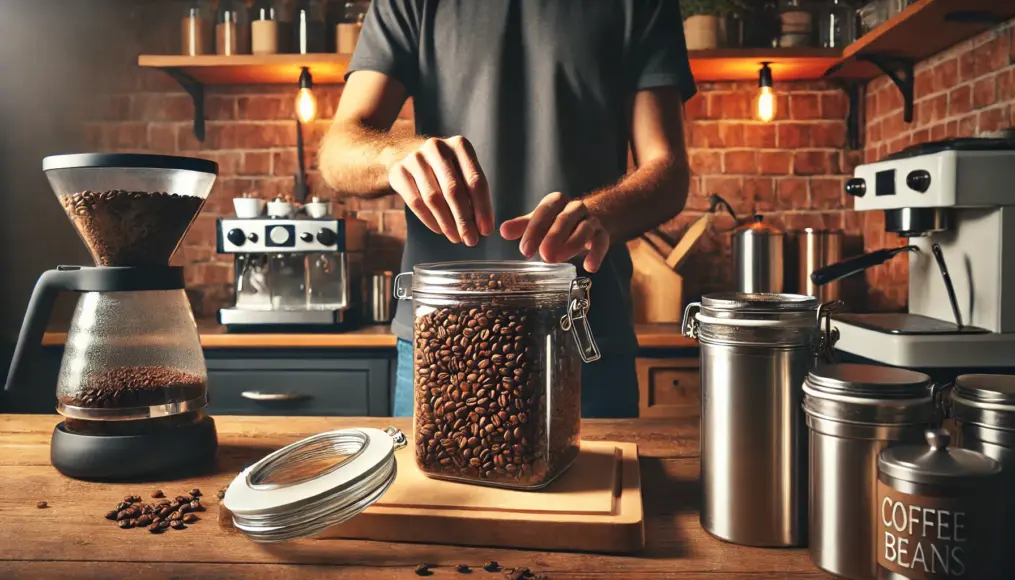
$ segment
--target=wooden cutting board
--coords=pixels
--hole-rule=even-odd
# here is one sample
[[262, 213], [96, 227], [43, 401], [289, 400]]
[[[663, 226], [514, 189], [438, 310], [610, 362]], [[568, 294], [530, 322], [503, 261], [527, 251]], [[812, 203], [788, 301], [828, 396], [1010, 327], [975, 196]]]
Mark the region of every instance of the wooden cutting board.
[[637, 445], [629, 443], [583, 442], [579, 456], [569, 470], [541, 491], [520, 491], [437, 480], [425, 476], [415, 465], [412, 441], [396, 454], [398, 473], [394, 483], [379, 501], [359, 516], [319, 534], [318, 539], [341, 538], [554, 550], [623, 553], [639, 551], [644, 548], [644, 522]]

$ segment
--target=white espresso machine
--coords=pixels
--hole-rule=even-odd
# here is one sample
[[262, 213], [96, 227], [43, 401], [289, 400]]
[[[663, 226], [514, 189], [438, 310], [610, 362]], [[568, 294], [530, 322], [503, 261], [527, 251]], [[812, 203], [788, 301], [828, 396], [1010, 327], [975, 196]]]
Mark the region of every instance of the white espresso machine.
[[814, 272], [811, 280], [821, 285], [884, 262], [899, 253], [909, 256], [908, 313], [842, 314], [834, 316], [840, 337], [835, 347], [840, 350], [875, 362], [909, 368], [1015, 368], [1015, 139], [959, 139], [917, 145], [873, 163], [858, 166], [845, 191], [854, 197], [856, 211], [885, 211], [885, 231], [896, 233], [909, 243], [856, 257]]

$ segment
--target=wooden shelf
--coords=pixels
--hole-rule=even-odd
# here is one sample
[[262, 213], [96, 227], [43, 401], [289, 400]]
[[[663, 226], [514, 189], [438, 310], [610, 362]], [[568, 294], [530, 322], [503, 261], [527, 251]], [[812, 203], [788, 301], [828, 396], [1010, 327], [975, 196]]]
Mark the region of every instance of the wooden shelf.
[[[315, 84], [333, 84], [343, 82], [350, 56], [345, 54], [321, 54], [299, 55], [283, 54], [279, 55], [239, 55], [231, 56], [209, 55], [200, 56], [160, 55], [141, 55], [138, 60], [139, 66], [183, 73], [204, 85], [255, 84], [275, 84], [296, 83], [303, 65], [310, 68]], [[841, 51], [837, 49], [717, 49], [690, 52], [692, 70], [697, 81], [756, 81], [762, 62], [770, 62], [776, 81], [820, 79], [827, 69], [840, 60]]]
[[830, 78], [857, 80], [867, 80], [883, 75], [884, 71], [869, 59], [893, 59], [913, 63], [923, 60], [973, 36], [1015, 17], [1015, 2], [996, 0], [919, 0], [886, 22], [844, 49], [842, 61], [829, 69], [826, 76]]
[[196, 81], [206, 85], [250, 84], [297, 84], [301, 67], [309, 67], [315, 84], [334, 84], [343, 82], [351, 55], [345, 54], [278, 54], [274, 55], [238, 55], [230, 56], [212, 55], [192, 56], [170, 55], [141, 55], [138, 59], [138, 66], [171, 70], [184, 73]]
[[691, 68], [696, 82], [733, 81], [757, 81], [762, 62], [769, 62], [775, 83], [792, 80], [811, 80], [820, 79], [829, 68], [841, 60], [842, 53], [841, 49], [829, 49], [807, 48], [797, 49], [788, 48], [784, 49], [722, 49], [689, 51]]

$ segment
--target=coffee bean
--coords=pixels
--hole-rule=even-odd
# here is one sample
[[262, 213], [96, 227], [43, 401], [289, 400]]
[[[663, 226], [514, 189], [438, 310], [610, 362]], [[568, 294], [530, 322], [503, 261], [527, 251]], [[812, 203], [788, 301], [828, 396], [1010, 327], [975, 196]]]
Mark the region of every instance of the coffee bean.
[[428, 565], [424, 564], [420, 564], [415, 568], [414, 573], [418, 576], [428, 576], [432, 574], [430, 570]]
[[491, 572], [495, 572], [499, 570], [500, 566], [496, 561], [486, 561], [483, 566], [484, 571]]
[[181, 514], [181, 515], [185, 514], [190, 511], [191, 511], [190, 505], [190, 503], [182, 504], [178, 509], [177, 512]]
[[183, 516], [182, 521], [189, 524], [198, 521], [200, 518], [196, 514], [188, 513]]
[[160, 533], [164, 530], [163, 529], [159, 524], [155, 523], [151, 524], [153, 525], [148, 526], [147, 531], [148, 529], [149, 533], [156, 534]]
[[161, 489], [157, 489], [151, 492], [151, 497], [154, 498], [160, 498], [164, 497], [164, 493]]
[[105, 514], [105, 518], [109, 520], [117, 520], [117, 518], [118, 512], [114, 510], [115, 511], [110, 511]]
[[216, 494], [217, 499], [221, 500], [224, 498], [225, 494], [225, 490], [219, 490]]
[[117, 511], [122, 511], [126, 509], [130, 506], [130, 503], [126, 502], [119, 502], [116, 507]]
[[125, 510], [122, 510], [117, 514], [116, 519], [119, 521], [125, 520], [130, 518], [130, 514]]
[[163, 506], [157, 513], [157, 514], [160, 518], [164, 518], [168, 517], [169, 514], [173, 512], [173, 510], [168, 506]]
[[158, 523], [159, 528], [166, 529], [170, 526], [170, 522], [166, 520], [163, 520]]
[[175, 497], [175, 501], [177, 504], [181, 504], [188, 503], [193, 500], [189, 497], [179, 496]]
[[202, 494], [199, 488], [193, 488], [189, 492], [192, 498], [196, 498], [201, 496]]
[[185, 525], [183, 521], [179, 520], [175, 520], [171, 522], [171, 527], [174, 529], [180, 530], [185, 529]]
[[179, 520], [184, 516], [179, 511], [176, 511], [169, 515], [168, 520], [173, 521]]
[[144, 527], [149, 525], [153, 522], [151, 516], [147, 515], [143, 515], [137, 519], [136, 525], [139, 527]]
[[129, 529], [133, 527], [130, 520], [123, 519], [118, 522], [118, 526], [122, 529]]
[[203, 505], [201, 504], [199, 499], [195, 499], [190, 502], [189, 506], [191, 511], [203, 511], [204, 509]]
[[48, 507], [48, 503], [45, 501], [38, 501], [36, 505], [37, 509], [44, 509]]
[[470, 569], [468, 565], [463, 563], [458, 563], [455, 568], [456, 572], [461, 573], [469, 573]]

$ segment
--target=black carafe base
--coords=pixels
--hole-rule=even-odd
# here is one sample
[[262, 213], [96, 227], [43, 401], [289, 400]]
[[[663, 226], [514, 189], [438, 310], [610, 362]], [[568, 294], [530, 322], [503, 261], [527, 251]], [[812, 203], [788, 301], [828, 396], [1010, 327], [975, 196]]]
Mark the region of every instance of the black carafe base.
[[217, 433], [212, 417], [203, 416], [195, 422], [166, 429], [160, 429], [147, 433], [123, 435], [87, 434], [69, 430], [63, 421], [55, 427], [51, 444], [51, 463], [59, 472], [72, 478], [97, 481], [142, 481], [169, 480], [208, 472], [214, 469], [217, 449]]

